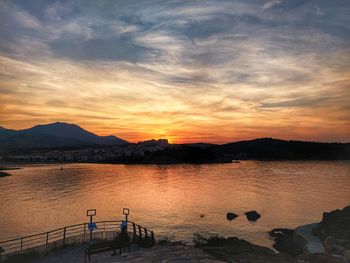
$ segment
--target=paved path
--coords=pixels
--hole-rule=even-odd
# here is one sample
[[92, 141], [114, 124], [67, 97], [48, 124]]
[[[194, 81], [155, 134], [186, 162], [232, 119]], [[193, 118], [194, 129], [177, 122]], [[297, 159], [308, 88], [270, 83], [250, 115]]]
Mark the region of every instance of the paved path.
[[[90, 263], [112, 263], [121, 262], [144, 263], [153, 262], [166, 263], [170, 262], [203, 263], [217, 263], [224, 262], [213, 259], [210, 255], [199, 249], [179, 244], [170, 244], [168, 245], [160, 245], [152, 248], [135, 250], [129, 253], [124, 257], [120, 256], [111, 256], [111, 252], [108, 252], [92, 255]], [[41, 257], [29, 262], [31, 263], [59, 263], [63, 262], [68, 263], [79, 263], [84, 262], [84, 250], [80, 247], [75, 247], [71, 248], [61, 249], [50, 253], [46, 256]]]
[[301, 236], [303, 239], [307, 241], [307, 251], [312, 254], [315, 253], [325, 253], [325, 250], [323, 245], [320, 239], [312, 234], [312, 229], [316, 227], [319, 224], [315, 223], [314, 224], [310, 224], [301, 226], [295, 229], [297, 235]]

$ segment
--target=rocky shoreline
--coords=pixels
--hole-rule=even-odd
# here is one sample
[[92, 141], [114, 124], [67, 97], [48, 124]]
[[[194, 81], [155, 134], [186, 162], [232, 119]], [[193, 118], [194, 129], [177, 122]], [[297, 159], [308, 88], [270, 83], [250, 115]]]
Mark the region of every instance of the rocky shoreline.
[[195, 247], [200, 248], [209, 254], [220, 260], [227, 262], [232, 262], [259, 263], [263, 263], [267, 262], [272, 263], [296, 263], [297, 261], [290, 255], [284, 252], [280, 253], [276, 253], [272, 250], [268, 248], [255, 245], [247, 241], [240, 239], [236, 237], [230, 237], [226, 238], [222, 237], [214, 236], [207, 238], [201, 237], [203, 236], [197, 234], [194, 239]]
[[329, 212], [324, 212], [322, 220], [313, 231], [313, 234], [321, 239], [325, 247], [326, 251], [333, 254], [342, 256], [350, 262], [350, 205], [341, 210], [336, 210]]
[[275, 241], [273, 248], [279, 252], [279, 254], [268, 248], [258, 246], [236, 237], [230, 237], [226, 238], [217, 236], [213, 236], [206, 238], [198, 234], [195, 235], [194, 242], [195, 246], [200, 248], [219, 259], [229, 262], [264, 263], [266, 262], [277, 263], [283, 262], [324, 263], [350, 263], [350, 205], [342, 209], [324, 213], [322, 221], [319, 223], [309, 224], [293, 229], [277, 228], [270, 231], [269, 234]]
[[[103, 253], [95, 256], [92, 262], [220, 262], [243, 263], [350, 263], [350, 205], [343, 209], [324, 213], [321, 223], [310, 224], [293, 229], [276, 228], [269, 232], [270, 236], [274, 239], [275, 243], [272, 247], [280, 253], [277, 253], [269, 248], [259, 246], [235, 237], [222, 237], [218, 236], [204, 237], [199, 234], [195, 234], [193, 239], [194, 247], [177, 242], [159, 241], [155, 247], [146, 249], [136, 249], [128, 254], [124, 257], [111, 257], [109, 252]], [[83, 253], [81, 247], [74, 247], [67, 249], [60, 249], [44, 257], [34, 258], [30, 262], [34, 263], [73, 262], [83, 262]], [[20, 260], [15, 262], [29, 262], [27, 259], [23, 261]]]
[[273, 229], [269, 234], [276, 239], [273, 247], [278, 251], [289, 254], [298, 260], [298, 262], [324, 263], [346, 263], [350, 262], [350, 205], [340, 210], [339, 209], [329, 212], [324, 212], [321, 222], [302, 226], [295, 229]]

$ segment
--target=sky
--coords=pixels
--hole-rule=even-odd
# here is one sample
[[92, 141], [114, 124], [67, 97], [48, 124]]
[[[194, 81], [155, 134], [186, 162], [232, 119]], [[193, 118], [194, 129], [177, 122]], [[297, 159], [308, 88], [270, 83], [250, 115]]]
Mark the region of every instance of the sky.
[[18, 1], [0, 0], [0, 125], [12, 129], [24, 129], [35, 125], [59, 121], [76, 124], [99, 135], [115, 135], [131, 142], [136, 142], [154, 138], [168, 138], [172, 143], [199, 142], [222, 143], [262, 137], [329, 142], [350, 142], [350, 0], [209, 0], [158, 1], [154, 0], [125, 0]]

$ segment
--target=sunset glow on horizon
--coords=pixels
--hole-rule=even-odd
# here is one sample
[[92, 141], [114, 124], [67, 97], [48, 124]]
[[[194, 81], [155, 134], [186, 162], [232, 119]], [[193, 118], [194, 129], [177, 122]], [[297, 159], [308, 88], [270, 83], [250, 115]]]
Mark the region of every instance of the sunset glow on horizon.
[[0, 126], [11, 129], [24, 129], [35, 125], [56, 122], [73, 123], [99, 135], [114, 135], [131, 142], [153, 139], [168, 138], [171, 143], [199, 142], [222, 143], [263, 137], [328, 142], [350, 142], [350, 30], [350, 1], [308, 1], [304, 0], [238, 1], [215, 0], [205, 1], [85, 1], [78, 0], [64, 1], [0, 1]]

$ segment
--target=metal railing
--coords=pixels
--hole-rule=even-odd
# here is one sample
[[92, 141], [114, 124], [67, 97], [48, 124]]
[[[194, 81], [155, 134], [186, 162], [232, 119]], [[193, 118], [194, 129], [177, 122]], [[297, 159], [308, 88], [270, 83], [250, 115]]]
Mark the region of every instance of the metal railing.
[[[23, 237], [0, 242], [0, 252], [2, 248], [2, 253], [0, 253], [0, 259], [5, 259], [16, 254], [33, 254], [42, 255], [52, 250], [70, 245], [75, 245], [84, 244], [90, 241], [90, 231], [88, 228], [88, 223], [83, 223], [81, 224], [73, 225], [38, 234]], [[97, 227], [92, 233], [92, 241], [101, 240], [113, 240], [118, 232], [120, 224], [124, 221], [98, 221], [100, 222], [95, 222]], [[154, 232], [133, 222], [128, 221], [128, 231], [132, 236], [132, 240], [134, 243], [138, 243], [142, 245], [154, 245], [155, 241]]]

